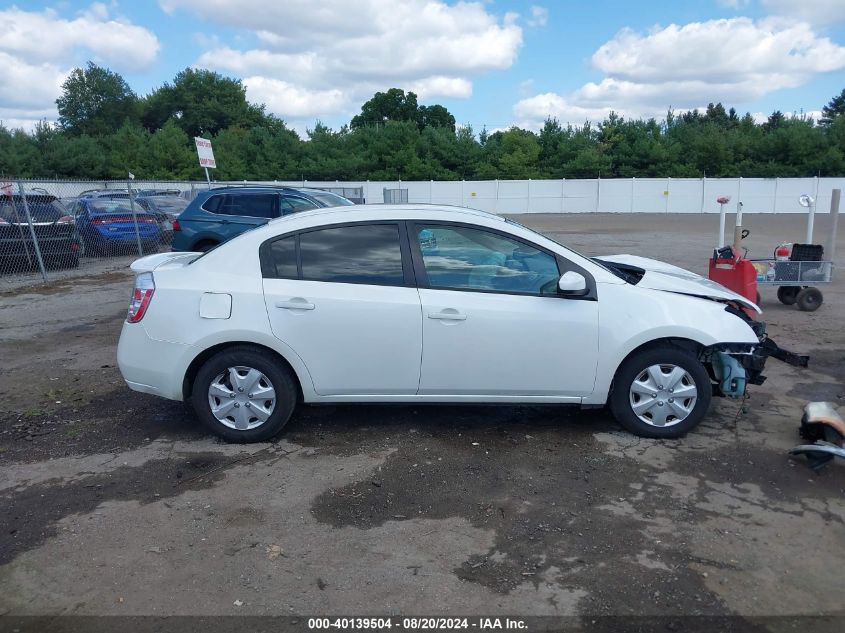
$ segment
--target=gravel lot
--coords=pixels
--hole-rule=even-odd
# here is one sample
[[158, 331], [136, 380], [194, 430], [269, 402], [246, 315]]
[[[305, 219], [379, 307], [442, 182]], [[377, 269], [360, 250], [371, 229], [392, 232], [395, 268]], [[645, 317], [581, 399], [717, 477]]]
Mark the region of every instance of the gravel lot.
[[[128, 391], [115, 366], [115, 350], [131, 283], [128, 270], [113, 267], [87, 277], [62, 280], [50, 286], [0, 291], [0, 497], [0, 615], [209, 615], [442, 614], [579, 616], [588, 628], [597, 616], [662, 615], [663, 630], [687, 630], [681, 616], [840, 616], [813, 621], [814, 630], [843, 630], [845, 573], [845, 462], [832, 464], [818, 474], [785, 453], [796, 443], [802, 405], [809, 399], [842, 400], [845, 363], [845, 286], [841, 277], [824, 289], [825, 303], [816, 313], [804, 313], [777, 303], [774, 288], [762, 289], [764, 314], [771, 336], [786, 348], [811, 355], [811, 368], [801, 370], [770, 360], [767, 381], [744, 403], [720, 399], [702, 426], [685, 439], [666, 442], [638, 439], [620, 430], [606, 411], [578, 412], [556, 407], [398, 406], [301, 407], [283, 435], [271, 444], [227, 446], [204, 434], [184, 405]], [[719, 221], [715, 216], [596, 215], [522, 216], [516, 219], [587, 254], [632, 253], [661, 259], [703, 272]], [[779, 240], [803, 241], [804, 218], [796, 216], [745, 216], [752, 256], [767, 256]], [[793, 630], [794, 621], [739, 619], [738, 630]], [[817, 237], [826, 235], [827, 216], [816, 222]]]

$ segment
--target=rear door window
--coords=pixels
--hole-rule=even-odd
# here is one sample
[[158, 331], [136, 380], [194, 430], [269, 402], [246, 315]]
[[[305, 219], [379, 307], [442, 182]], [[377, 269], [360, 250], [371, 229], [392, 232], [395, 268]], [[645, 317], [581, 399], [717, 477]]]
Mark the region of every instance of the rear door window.
[[229, 215], [271, 219], [278, 216], [278, 195], [270, 193], [268, 194], [229, 194], [226, 198], [225, 202], [226, 208], [224, 212]]
[[321, 229], [300, 234], [300, 260], [303, 279], [330, 282], [387, 285], [405, 285], [398, 226], [394, 224], [376, 225], [371, 224]]
[[271, 268], [265, 276], [269, 276], [277, 278], [297, 278], [298, 274], [297, 264], [296, 235], [282, 239], [276, 240], [270, 244], [269, 251], [269, 259]]
[[399, 228], [398, 224], [362, 224], [358, 225], [337, 226], [308, 231], [264, 243], [261, 249], [262, 275], [267, 278], [292, 278], [313, 281], [402, 286], [406, 285]]

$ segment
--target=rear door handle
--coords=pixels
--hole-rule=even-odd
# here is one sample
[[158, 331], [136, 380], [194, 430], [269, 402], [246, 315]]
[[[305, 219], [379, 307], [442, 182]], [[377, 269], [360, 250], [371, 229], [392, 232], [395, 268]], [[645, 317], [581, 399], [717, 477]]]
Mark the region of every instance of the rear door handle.
[[467, 318], [465, 314], [461, 314], [456, 310], [450, 308], [436, 313], [428, 313], [428, 318], [432, 319], [452, 321], [463, 321]]
[[294, 298], [287, 301], [277, 301], [274, 306], [281, 309], [300, 310], [315, 310], [315, 305], [302, 298]]

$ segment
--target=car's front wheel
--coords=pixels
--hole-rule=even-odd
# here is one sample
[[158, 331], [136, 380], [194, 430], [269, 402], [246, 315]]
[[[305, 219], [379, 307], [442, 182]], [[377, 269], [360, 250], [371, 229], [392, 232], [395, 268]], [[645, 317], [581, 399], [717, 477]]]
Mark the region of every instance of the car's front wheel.
[[245, 346], [237, 346], [218, 353], [205, 362], [197, 373], [192, 390], [192, 404], [199, 418], [214, 433], [230, 442], [253, 442], [266, 440], [278, 434], [288, 421], [296, 405], [298, 391], [295, 380], [289, 369], [270, 353], [261, 349]]
[[676, 438], [682, 436], [699, 424], [706, 414], [712, 397], [712, 383], [706, 370], [695, 354], [684, 349], [666, 346], [637, 352], [623, 362], [615, 377], [610, 402], [612, 412], [621, 425], [638, 436], [653, 438]]

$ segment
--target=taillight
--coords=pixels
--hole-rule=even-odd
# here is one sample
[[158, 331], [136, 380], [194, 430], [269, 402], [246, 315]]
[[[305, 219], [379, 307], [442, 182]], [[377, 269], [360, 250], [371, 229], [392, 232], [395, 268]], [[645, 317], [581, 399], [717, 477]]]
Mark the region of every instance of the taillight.
[[181, 227], [179, 222], [178, 219], [176, 219], [172, 221], [172, 228], [174, 232], [179, 232], [181, 231]]
[[147, 272], [141, 274], [136, 277], [127, 317], [128, 323], [137, 323], [143, 318], [149, 306], [155, 290], [155, 286], [152, 272]]

